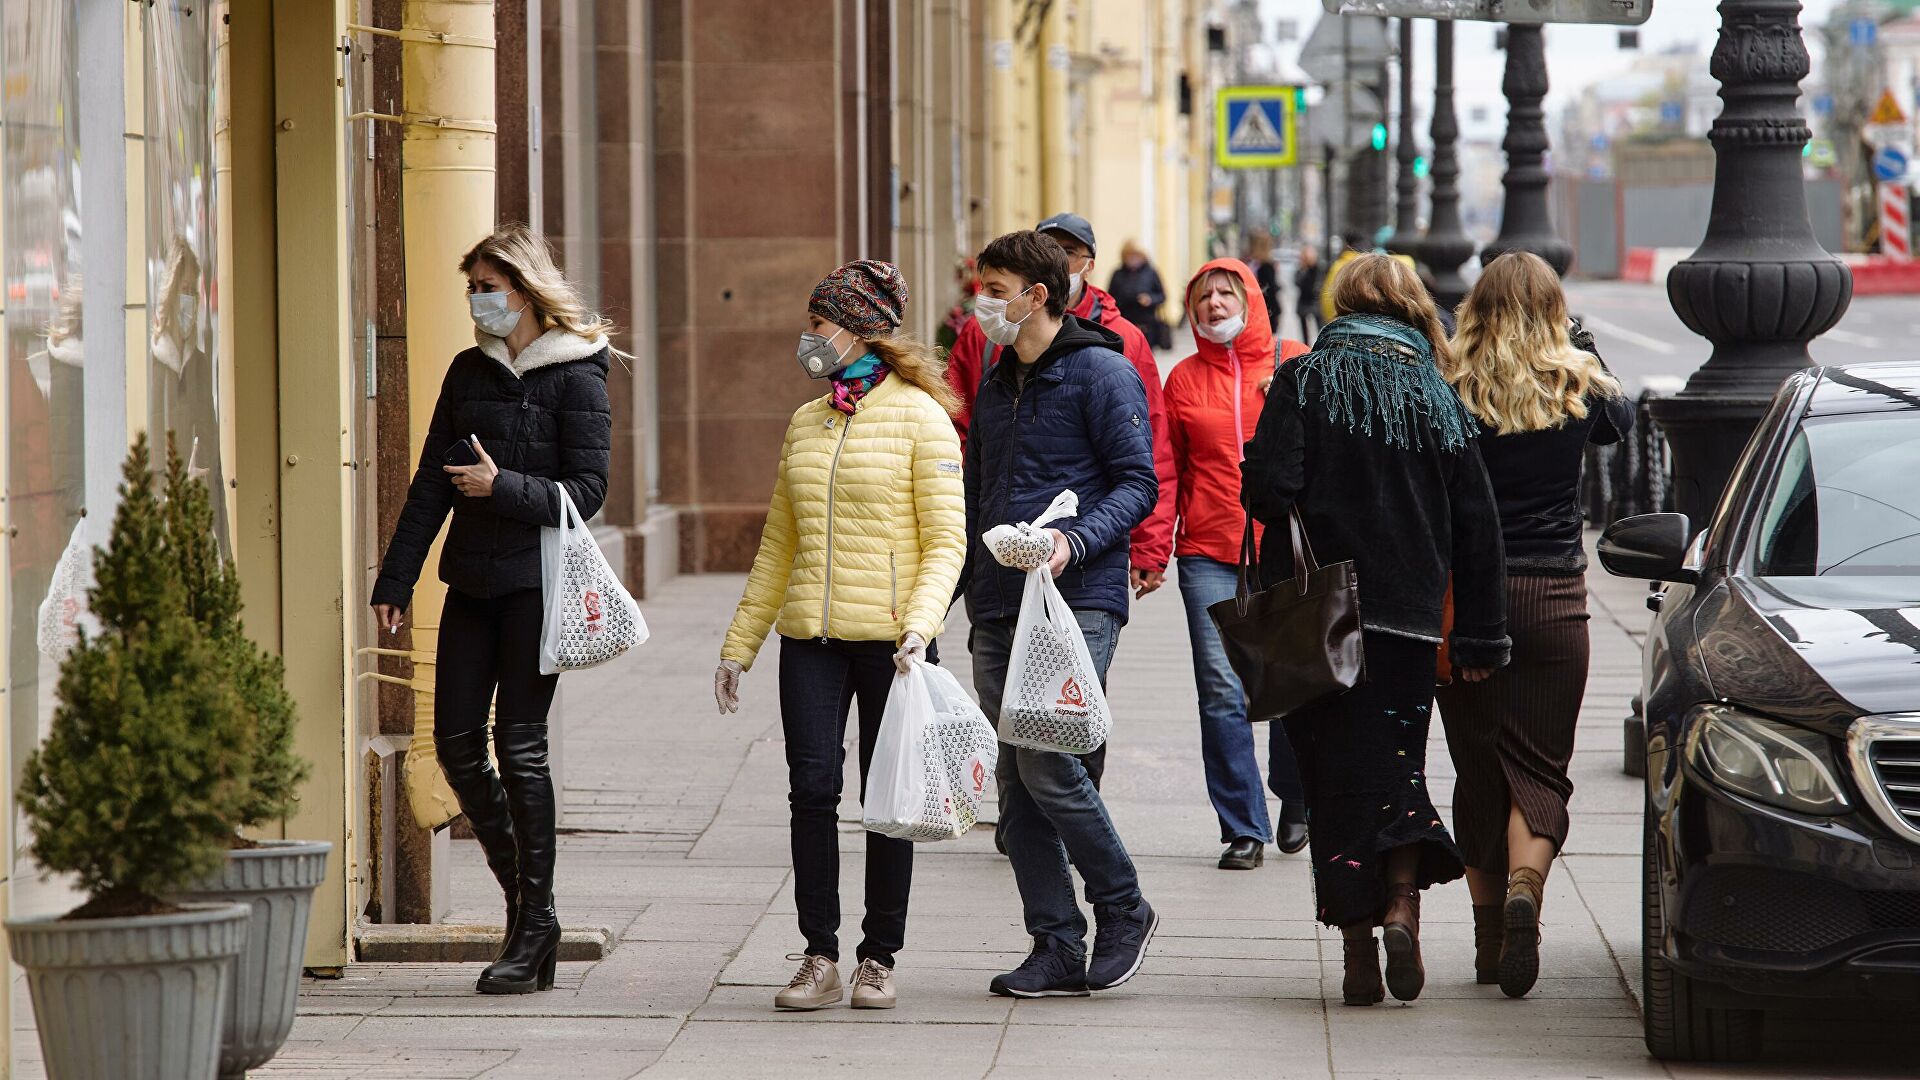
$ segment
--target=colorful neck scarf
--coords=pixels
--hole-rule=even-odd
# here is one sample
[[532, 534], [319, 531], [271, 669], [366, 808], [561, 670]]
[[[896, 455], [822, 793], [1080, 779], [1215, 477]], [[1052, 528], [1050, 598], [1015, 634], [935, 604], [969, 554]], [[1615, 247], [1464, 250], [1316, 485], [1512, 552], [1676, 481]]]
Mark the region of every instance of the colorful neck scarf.
[[850, 364], [832, 378], [831, 406], [849, 417], [855, 413], [860, 401], [889, 374], [890, 370], [877, 355], [870, 353]]

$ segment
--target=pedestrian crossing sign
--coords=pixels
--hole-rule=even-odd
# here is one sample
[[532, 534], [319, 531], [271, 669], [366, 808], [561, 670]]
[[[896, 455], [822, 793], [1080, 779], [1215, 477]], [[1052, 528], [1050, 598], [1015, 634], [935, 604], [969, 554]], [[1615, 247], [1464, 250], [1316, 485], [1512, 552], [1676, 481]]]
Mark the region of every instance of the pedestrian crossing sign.
[[1291, 166], [1297, 163], [1297, 134], [1296, 129], [1298, 89], [1290, 86], [1245, 86], [1221, 89], [1216, 95], [1215, 110], [1216, 128], [1214, 137], [1217, 164], [1227, 168], [1273, 168]]

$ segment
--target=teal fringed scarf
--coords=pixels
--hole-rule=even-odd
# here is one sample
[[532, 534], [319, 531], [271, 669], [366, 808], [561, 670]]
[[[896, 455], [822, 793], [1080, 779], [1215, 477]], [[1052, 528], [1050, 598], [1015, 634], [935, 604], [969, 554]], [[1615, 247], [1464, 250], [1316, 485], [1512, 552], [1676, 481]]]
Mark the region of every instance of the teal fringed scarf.
[[1421, 450], [1414, 424], [1423, 423], [1434, 432], [1445, 450], [1460, 451], [1476, 428], [1473, 418], [1437, 369], [1431, 345], [1423, 335], [1407, 324], [1384, 316], [1357, 314], [1342, 317], [1323, 327], [1313, 352], [1291, 363], [1299, 373], [1300, 404], [1304, 406], [1310, 385], [1317, 375], [1329, 420], [1371, 436], [1376, 434], [1392, 447]]

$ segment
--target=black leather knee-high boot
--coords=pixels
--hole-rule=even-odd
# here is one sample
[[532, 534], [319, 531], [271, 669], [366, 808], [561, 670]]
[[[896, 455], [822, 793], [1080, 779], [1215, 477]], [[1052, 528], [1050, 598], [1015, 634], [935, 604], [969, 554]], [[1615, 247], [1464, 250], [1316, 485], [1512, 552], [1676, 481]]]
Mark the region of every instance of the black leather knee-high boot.
[[441, 768], [485, 854], [488, 865], [502, 888], [506, 906], [507, 939], [511, 938], [519, 907], [519, 879], [516, 838], [506, 792], [490, 761], [487, 748], [488, 729], [482, 728], [446, 737], [435, 736], [435, 745]]
[[555, 855], [556, 799], [549, 769], [547, 731], [544, 723], [496, 728], [495, 743], [518, 851], [517, 865], [520, 912], [499, 959], [482, 973], [476, 987], [481, 993], [516, 994], [552, 989], [561, 934], [553, 899]]

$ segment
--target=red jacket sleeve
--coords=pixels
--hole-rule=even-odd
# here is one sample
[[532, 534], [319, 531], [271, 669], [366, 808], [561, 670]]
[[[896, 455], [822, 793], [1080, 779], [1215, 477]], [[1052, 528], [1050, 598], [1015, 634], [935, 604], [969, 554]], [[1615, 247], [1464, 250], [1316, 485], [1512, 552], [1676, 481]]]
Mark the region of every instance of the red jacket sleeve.
[[1157, 572], [1165, 571], [1171, 559], [1178, 502], [1178, 474], [1162, 382], [1154, 356], [1143, 334], [1130, 323], [1122, 321], [1114, 328], [1123, 338], [1125, 355], [1135, 366], [1145, 386], [1153, 441], [1153, 452], [1159, 491], [1154, 510], [1132, 531], [1130, 562], [1134, 568]]
[[947, 378], [962, 406], [954, 421], [964, 454], [974, 402], [983, 375], [982, 358], [988, 344], [976, 320], [968, 318], [960, 329], [948, 358]]

